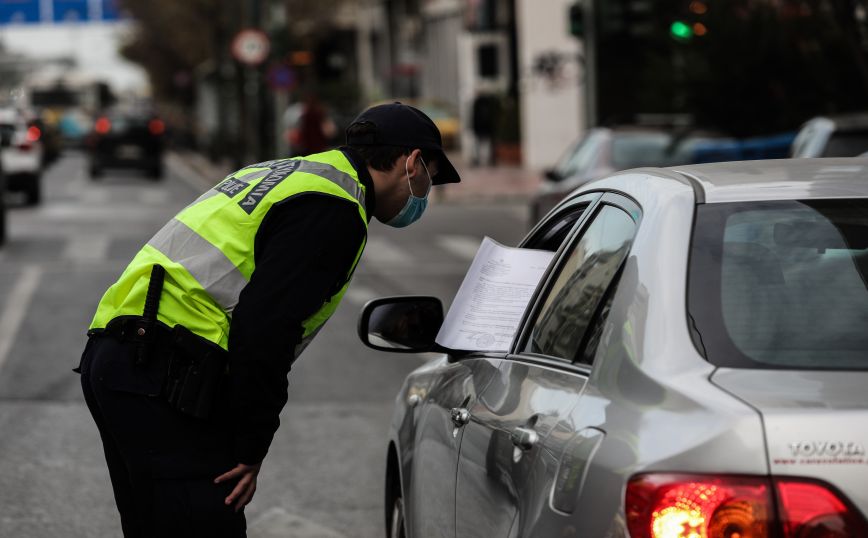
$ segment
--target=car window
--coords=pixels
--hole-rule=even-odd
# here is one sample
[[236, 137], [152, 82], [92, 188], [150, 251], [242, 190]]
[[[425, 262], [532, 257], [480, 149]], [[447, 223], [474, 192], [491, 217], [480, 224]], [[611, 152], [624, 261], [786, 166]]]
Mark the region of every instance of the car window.
[[629, 251], [636, 229], [636, 223], [626, 211], [611, 205], [603, 205], [574, 245], [553, 279], [553, 283], [540, 299], [542, 305], [535, 319], [524, 351], [572, 361], [582, 360], [581, 352], [586, 341], [586, 334], [593, 319], [600, 314], [600, 306], [605, 307], [607, 293]]
[[600, 192], [583, 195], [575, 199], [573, 204], [567, 206], [553, 216], [547, 219], [531, 232], [527, 238], [522, 242], [521, 247], [549, 251], [553, 252], [558, 250], [581, 217], [590, 205], [601, 196]]
[[868, 253], [868, 199], [851, 200], [820, 200], [709, 204], [698, 206], [689, 269], [688, 304], [696, 347], [715, 365], [745, 368], [868, 369]]
[[672, 141], [671, 135], [661, 133], [632, 133], [630, 134], [619, 134], [615, 136], [612, 146], [612, 163], [614, 168], [620, 170], [648, 166], [662, 166], [666, 164], [668, 158], [667, 151]]
[[578, 175], [585, 175], [595, 166], [596, 160], [606, 137], [602, 132], [593, 132], [584, 138], [567, 153], [556, 166], [555, 169], [560, 177], [565, 178]]
[[847, 131], [836, 131], [832, 133], [823, 152], [823, 157], [851, 157], [860, 155], [868, 150], [868, 130], [849, 130]]

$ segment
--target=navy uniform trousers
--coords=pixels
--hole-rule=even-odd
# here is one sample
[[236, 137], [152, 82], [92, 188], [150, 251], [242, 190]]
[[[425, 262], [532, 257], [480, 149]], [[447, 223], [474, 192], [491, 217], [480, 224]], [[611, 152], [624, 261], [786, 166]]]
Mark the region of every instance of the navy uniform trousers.
[[81, 382], [86, 402], [99, 430], [125, 538], [234, 538], [246, 536], [246, 523], [243, 511], [234, 512], [234, 507], [225, 505], [224, 500], [236, 485], [235, 481], [214, 485], [213, 479], [235, 467], [226, 410], [217, 408], [212, 419], [202, 420], [187, 416], [170, 407], [159, 394], [165, 372], [159, 349], [146, 365], [135, 364], [136, 344], [119, 340], [111, 336], [97, 335], [90, 337], [81, 361]]

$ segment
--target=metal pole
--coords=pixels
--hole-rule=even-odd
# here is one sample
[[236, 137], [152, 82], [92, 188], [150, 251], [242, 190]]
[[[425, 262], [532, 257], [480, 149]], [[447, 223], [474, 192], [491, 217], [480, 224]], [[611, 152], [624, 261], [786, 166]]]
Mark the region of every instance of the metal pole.
[[[260, 113], [259, 101], [260, 87], [259, 72], [258, 67], [249, 65], [244, 67], [244, 99], [246, 103], [246, 108], [244, 133], [245, 161], [250, 162], [257, 161], [260, 145], [259, 133]], [[249, 26], [260, 30], [261, 13], [259, 0], [248, 0], [246, 17]]]
[[597, 126], [597, 59], [596, 12], [594, 4], [594, 0], [585, 0], [585, 7], [586, 9], [585, 16], [587, 27], [584, 43], [585, 64], [586, 108], [586, 129]]

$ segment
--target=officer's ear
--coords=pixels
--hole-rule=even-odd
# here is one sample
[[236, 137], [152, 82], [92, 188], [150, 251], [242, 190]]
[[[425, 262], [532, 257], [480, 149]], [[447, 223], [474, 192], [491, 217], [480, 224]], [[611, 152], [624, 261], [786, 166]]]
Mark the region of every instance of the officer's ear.
[[[422, 166], [420, 161], [421, 155], [421, 149], [413, 149], [408, 155], [404, 157], [406, 164], [406, 170], [403, 172], [408, 172], [411, 178], [415, 177], [422, 169]], [[422, 173], [424, 174], [424, 170]]]

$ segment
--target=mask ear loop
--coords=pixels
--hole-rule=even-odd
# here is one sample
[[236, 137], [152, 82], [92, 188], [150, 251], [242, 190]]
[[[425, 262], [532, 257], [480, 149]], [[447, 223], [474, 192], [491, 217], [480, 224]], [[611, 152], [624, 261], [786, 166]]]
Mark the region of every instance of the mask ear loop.
[[[421, 198], [427, 197], [433, 185], [433, 181], [428, 170], [424, 160], [420, 155], [419, 159], [422, 164], [427, 176], [429, 180], [429, 185], [424, 194]], [[412, 191], [412, 184], [409, 184], [410, 188], [411, 195], [416, 196]], [[408, 184], [409, 182], [409, 173], [407, 170]], [[405, 169], [407, 169], [407, 161], [405, 161]]]

